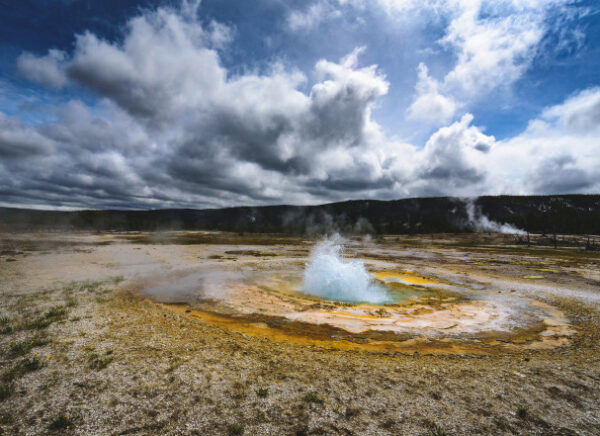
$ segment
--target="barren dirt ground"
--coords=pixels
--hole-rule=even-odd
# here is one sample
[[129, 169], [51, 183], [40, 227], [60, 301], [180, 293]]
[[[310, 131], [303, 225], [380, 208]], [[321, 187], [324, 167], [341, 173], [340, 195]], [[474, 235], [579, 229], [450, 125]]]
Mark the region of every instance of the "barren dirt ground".
[[[276, 435], [494, 435], [511, 434], [566, 435], [600, 435], [600, 254], [576, 248], [526, 247], [503, 235], [434, 235], [406, 237], [389, 236], [356, 243], [352, 252], [369, 264], [384, 263], [453, 281], [476, 283], [503, 298], [533, 298], [562, 312], [574, 334], [550, 347], [534, 347], [529, 337], [512, 337], [470, 352], [468, 348], [451, 353], [415, 348], [389, 351], [336, 347], [334, 339], [317, 344], [253, 334], [191, 316], [189, 310], [165, 305], [139, 294], [140, 284], [176, 276], [178, 271], [200, 266], [238, 270], [268, 269], [284, 259], [301, 266], [315, 240], [282, 237], [204, 233], [132, 234], [0, 234], [0, 434], [63, 434]], [[458, 344], [472, 339], [452, 338]]]

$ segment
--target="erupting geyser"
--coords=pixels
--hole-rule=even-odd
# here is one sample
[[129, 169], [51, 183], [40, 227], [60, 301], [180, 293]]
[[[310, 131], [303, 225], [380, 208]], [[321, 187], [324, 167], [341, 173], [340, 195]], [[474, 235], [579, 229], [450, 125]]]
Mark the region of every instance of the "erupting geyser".
[[346, 259], [342, 255], [342, 246], [335, 240], [326, 240], [319, 243], [314, 247], [309, 261], [304, 272], [304, 279], [302, 290], [305, 293], [326, 299], [352, 303], [367, 303], [382, 304], [394, 302], [385, 288], [375, 283], [373, 277], [366, 269], [363, 262], [359, 260]]

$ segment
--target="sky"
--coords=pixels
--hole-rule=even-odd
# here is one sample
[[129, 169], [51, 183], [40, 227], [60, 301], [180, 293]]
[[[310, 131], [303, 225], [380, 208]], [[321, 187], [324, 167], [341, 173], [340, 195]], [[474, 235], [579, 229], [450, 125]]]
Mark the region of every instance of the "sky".
[[353, 199], [395, 199], [407, 197], [600, 193], [600, 3], [596, 1], [546, 0], [236, 0], [0, 0], [0, 206], [58, 209], [125, 209], [200, 208], [278, 204], [316, 204]]

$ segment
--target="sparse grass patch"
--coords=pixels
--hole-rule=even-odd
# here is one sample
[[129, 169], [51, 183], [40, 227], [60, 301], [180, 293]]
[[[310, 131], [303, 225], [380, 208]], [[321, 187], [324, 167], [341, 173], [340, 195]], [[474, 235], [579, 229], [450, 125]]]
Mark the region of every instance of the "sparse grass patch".
[[228, 426], [227, 432], [229, 436], [241, 435], [245, 432], [245, 428], [244, 424], [238, 423], [233, 423]]
[[7, 257], [6, 262], [15, 262], [18, 260], [14, 258], [8, 258]]
[[2, 380], [6, 382], [10, 382], [11, 381], [18, 377], [21, 372], [21, 367], [17, 365], [3, 372], [2, 376]]
[[12, 326], [10, 325], [11, 321], [8, 317], [4, 316], [0, 318], [0, 334], [8, 334], [12, 332], [13, 330]]
[[88, 362], [88, 366], [90, 369], [99, 371], [105, 368], [113, 361], [113, 357], [109, 357], [99, 356], [97, 354], [93, 354], [89, 357]]
[[59, 306], [54, 306], [45, 312], [43, 316], [33, 320], [25, 321], [21, 326], [22, 329], [29, 330], [42, 330], [48, 327], [55, 322], [63, 320], [67, 315], [67, 311], [65, 307]]
[[43, 338], [35, 338], [37, 339], [23, 340], [25, 341], [16, 342], [10, 345], [10, 353], [14, 356], [22, 356], [29, 352], [33, 348], [39, 346], [43, 346], [51, 342]]
[[[114, 278], [106, 281], [92, 281], [92, 280], [77, 282], [77, 281], [69, 283], [63, 287], [63, 294], [67, 297], [71, 297], [74, 292], [79, 293], [101, 294], [111, 292], [105, 288], [106, 283], [115, 284], [121, 280], [114, 281], [119, 278]], [[73, 300], [73, 297], [68, 299]]]
[[109, 280], [112, 284], [116, 285], [124, 281], [126, 279], [122, 276], [117, 276], [113, 277]]
[[323, 404], [324, 400], [324, 398], [323, 397], [319, 397], [316, 393], [308, 393], [303, 397], [303, 401], [307, 402], [308, 403], [312, 403]]
[[423, 436], [448, 436], [448, 432], [447, 434], [442, 428], [435, 424], [428, 430], [428, 431], [423, 434]]
[[28, 321], [27, 321], [22, 325], [22, 329], [29, 330], [42, 330], [46, 328], [52, 324], [54, 320], [43, 318], [40, 318]]
[[14, 421], [13, 416], [7, 413], [3, 413], [1, 414], [0, 415], [0, 424], [10, 424]]
[[260, 398], [267, 398], [268, 396], [268, 389], [264, 388], [260, 388], [256, 391], [256, 395]]
[[72, 318], [71, 317], [70, 322], [77, 322], [81, 320], [81, 317], [76, 316]]
[[31, 358], [29, 359], [25, 359], [21, 364], [23, 369], [25, 373], [35, 371], [43, 367], [43, 363], [37, 358]]
[[56, 385], [58, 380], [55, 378], [43, 383], [39, 388], [40, 392], [42, 392], [46, 391], [50, 388]]
[[86, 292], [93, 293], [97, 293], [101, 288], [103, 283], [100, 281], [86, 281], [81, 284], [81, 290]]
[[25, 341], [21, 341], [10, 345], [10, 350], [11, 354], [18, 356], [21, 356], [25, 354], [30, 351], [33, 346], [30, 342]]
[[2, 401], [8, 398], [12, 394], [13, 390], [12, 385], [8, 384], [0, 384], [0, 401]]
[[34, 357], [20, 361], [16, 365], [9, 369], [5, 371], [2, 375], [2, 381], [9, 382], [26, 374], [26, 373], [35, 371], [40, 369], [43, 367], [43, 363], [39, 359]]
[[50, 319], [57, 320], [65, 317], [66, 313], [66, 309], [63, 307], [59, 306], [55, 306], [51, 308], [44, 314], [45, 319]]
[[72, 428], [74, 425], [73, 421], [70, 417], [65, 414], [61, 414], [53, 417], [47, 429], [54, 431], [63, 430], [68, 428]]

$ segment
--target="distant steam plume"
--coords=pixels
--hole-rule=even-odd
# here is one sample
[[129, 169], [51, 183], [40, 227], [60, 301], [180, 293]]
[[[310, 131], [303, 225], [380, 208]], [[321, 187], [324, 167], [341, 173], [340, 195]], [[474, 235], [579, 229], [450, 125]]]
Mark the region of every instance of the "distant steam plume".
[[467, 214], [468, 224], [475, 232], [494, 232], [508, 234], [527, 234], [524, 230], [519, 229], [512, 225], [507, 223], [500, 223], [492, 220], [482, 212], [480, 207], [475, 204], [475, 199], [471, 198], [465, 200], [465, 209]]

